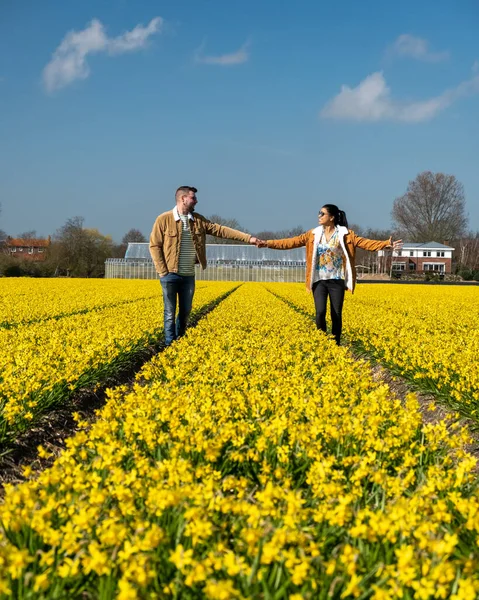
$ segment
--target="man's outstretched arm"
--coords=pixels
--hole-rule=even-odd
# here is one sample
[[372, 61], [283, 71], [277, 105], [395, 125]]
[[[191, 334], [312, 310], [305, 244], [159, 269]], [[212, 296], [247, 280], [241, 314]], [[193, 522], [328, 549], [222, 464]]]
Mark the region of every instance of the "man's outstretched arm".
[[240, 241], [254, 245], [256, 246], [257, 238], [246, 233], [221, 225], [212, 222], [205, 218], [204, 222], [205, 230], [207, 234], [226, 239], [232, 239], [238, 241]]

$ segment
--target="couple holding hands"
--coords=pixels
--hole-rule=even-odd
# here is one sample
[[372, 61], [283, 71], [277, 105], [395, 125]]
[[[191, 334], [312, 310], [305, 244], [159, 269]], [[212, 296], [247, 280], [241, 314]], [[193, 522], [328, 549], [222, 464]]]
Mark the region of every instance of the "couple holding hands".
[[[319, 211], [319, 225], [298, 236], [276, 240], [262, 240], [250, 235], [212, 222], [195, 212], [197, 188], [182, 185], [176, 192], [176, 207], [158, 216], [154, 223], [150, 237], [150, 253], [159, 276], [163, 294], [165, 345], [169, 345], [176, 339], [184, 334], [192, 305], [195, 286], [195, 264], [199, 263], [204, 270], [207, 266], [206, 253], [206, 235], [236, 240], [262, 247], [284, 250], [306, 246], [306, 288], [313, 293], [317, 327], [326, 333], [326, 309], [329, 296], [332, 325], [332, 334], [339, 346], [342, 332], [342, 310], [346, 288], [353, 293], [356, 281], [355, 260], [355, 248], [360, 248], [371, 251], [387, 249], [397, 250], [402, 247], [402, 240], [379, 241], [363, 238], [348, 229], [346, 214], [334, 204], [324, 204]], [[175, 321], [177, 304], [178, 314]]]

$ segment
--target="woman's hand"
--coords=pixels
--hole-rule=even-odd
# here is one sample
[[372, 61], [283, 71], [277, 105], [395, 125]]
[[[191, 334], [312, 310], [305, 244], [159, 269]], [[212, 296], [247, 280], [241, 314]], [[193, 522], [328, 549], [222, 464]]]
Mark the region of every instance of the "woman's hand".
[[394, 250], [392, 251], [399, 250], [403, 247], [403, 241], [401, 240], [392, 241], [392, 236], [391, 236], [388, 241], [389, 243], [387, 247], [387, 248], [391, 248]]

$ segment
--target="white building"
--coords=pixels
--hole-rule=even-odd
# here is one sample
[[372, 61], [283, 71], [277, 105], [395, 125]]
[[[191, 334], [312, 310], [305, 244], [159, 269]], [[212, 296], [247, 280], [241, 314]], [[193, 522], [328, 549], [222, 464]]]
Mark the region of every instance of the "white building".
[[391, 259], [391, 251], [379, 251], [378, 255], [380, 262], [392, 261], [392, 271], [424, 272], [429, 271], [438, 273], [449, 274], [452, 272], [452, 254], [455, 248], [435, 242], [421, 243], [416, 243], [404, 242], [402, 250], [394, 251]]

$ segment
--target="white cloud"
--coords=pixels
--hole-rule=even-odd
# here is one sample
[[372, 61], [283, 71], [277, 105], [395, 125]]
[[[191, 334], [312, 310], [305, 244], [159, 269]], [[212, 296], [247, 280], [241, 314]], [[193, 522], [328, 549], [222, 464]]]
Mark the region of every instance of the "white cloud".
[[246, 41], [236, 52], [228, 54], [218, 55], [203, 55], [204, 43], [195, 51], [195, 62], [205, 64], [224, 66], [229, 66], [241, 64], [247, 62], [249, 58], [249, 50], [250, 42]]
[[103, 24], [98, 19], [93, 19], [85, 29], [78, 32], [72, 31], [67, 34], [53, 54], [51, 61], [47, 64], [43, 71], [43, 82], [47, 91], [51, 92], [66, 86], [78, 79], [86, 79], [90, 73], [90, 69], [86, 59], [91, 54], [102, 52], [115, 55], [144, 48], [150, 36], [160, 31], [163, 21], [160, 17], [156, 17], [145, 27], [138, 25], [133, 29], [115, 38], [109, 38], [105, 32]]
[[429, 43], [425, 39], [414, 36], [410, 34], [401, 34], [391, 47], [389, 53], [391, 56], [406, 57], [429, 62], [439, 62], [447, 60], [449, 57], [449, 52], [445, 51], [441, 52], [432, 52], [429, 48]]
[[145, 27], [138, 25], [131, 31], [126, 32], [122, 35], [110, 40], [108, 49], [110, 54], [117, 54], [143, 48], [146, 44], [149, 37], [154, 34], [160, 31], [163, 21], [160, 17], [156, 17]]
[[320, 115], [324, 118], [359, 121], [376, 121], [389, 120], [413, 123], [432, 119], [460, 98], [472, 94], [479, 93], [479, 74], [475, 74], [469, 79], [435, 97], [423, 101], [411, 102], [400, 102], [393, 99], [382, 72], [377, 72], [367, 76], [355, 89], [343, 84], [339, 94], [330, 101], [322, 110]]

